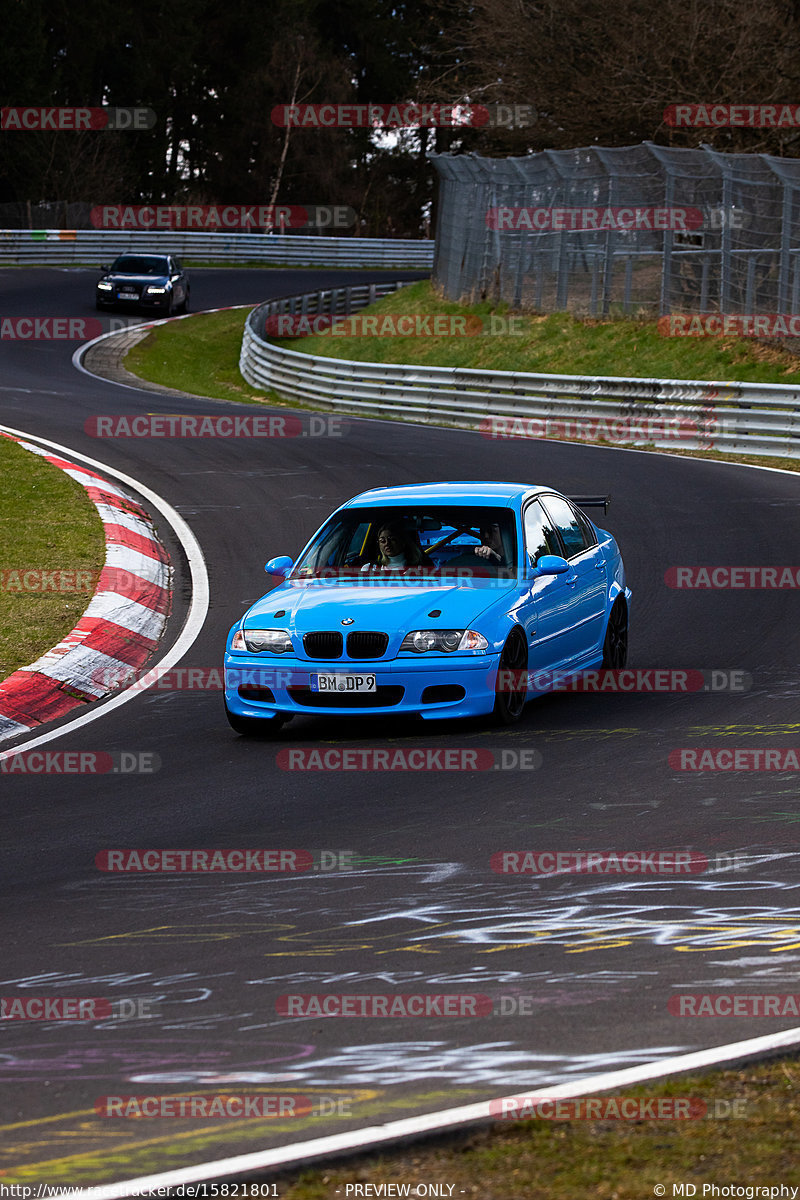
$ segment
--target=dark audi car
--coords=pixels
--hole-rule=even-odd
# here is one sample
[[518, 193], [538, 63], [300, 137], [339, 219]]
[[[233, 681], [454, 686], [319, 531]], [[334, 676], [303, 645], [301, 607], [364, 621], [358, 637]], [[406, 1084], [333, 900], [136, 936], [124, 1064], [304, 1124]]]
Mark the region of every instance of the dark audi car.
[[188, 278], [177, 258], [171, 255], [128, 253], [120, 255], [109, 267], [102, 267], [103, 275], [96, 286], [96, 309], [103, 310], [114, 308], [145, 309], [167, 316], [188, 311], [190, 287]]

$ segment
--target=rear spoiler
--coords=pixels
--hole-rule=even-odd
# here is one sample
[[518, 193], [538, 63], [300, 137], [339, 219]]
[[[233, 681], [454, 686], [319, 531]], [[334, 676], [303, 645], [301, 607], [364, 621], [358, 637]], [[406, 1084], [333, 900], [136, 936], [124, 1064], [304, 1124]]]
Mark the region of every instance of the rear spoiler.
[[596, 507], [602, 507], [606, 514], [611, 498], [610, 494], [605, 496], [569, 496], [568, 499], [578, 507], [582, 509]]

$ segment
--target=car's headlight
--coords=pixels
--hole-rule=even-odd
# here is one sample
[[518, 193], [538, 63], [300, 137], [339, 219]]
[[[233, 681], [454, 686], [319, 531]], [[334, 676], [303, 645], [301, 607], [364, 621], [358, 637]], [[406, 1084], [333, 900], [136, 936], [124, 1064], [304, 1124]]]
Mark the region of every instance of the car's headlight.
[[473, 630], [419, 630], [406, 634], [399, 651], [411, 651], [416, 653], [439, 652], [451, 653], [461, 650], [484, 650], [488, 648], [488, 642], [481, 634]]
[[97, 283], [97, 290], [109, 291], [113, 290], [113, 285], [108, 282], [102, 281]]
[[145, 290], [147, 294], [165, 294], [168, 288], [161, 286], [148, 286]]
[[237, 631], [232, 640], [231, 648], [235, 651], [247, 651], [255, 653], [265, 652], [279, 654], [289, 652], [293, 649], [291, 639], [287, 630], [275, 629], [248, 629]]

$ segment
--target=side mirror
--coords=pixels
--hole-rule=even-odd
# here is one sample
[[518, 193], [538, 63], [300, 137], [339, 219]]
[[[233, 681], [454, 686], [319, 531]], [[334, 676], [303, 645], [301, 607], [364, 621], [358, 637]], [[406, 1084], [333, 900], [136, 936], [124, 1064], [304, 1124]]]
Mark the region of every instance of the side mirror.
[[558, 575], [566, 573], [570, 570], [569, 564], [563, 557], [555, 555], [542, 555], [534, 568], [534, 574], [536, 577]]
[[265, 565], [265, 573], [283, 578], [289, 574], [294, 564], [292, 559], [287, 556], [279, 556], [269, 560]]
[[106, 273], [110, 272], [110, 265], [108, 265], [104, 264], [99, 267], [99, 269], [102, 273]]

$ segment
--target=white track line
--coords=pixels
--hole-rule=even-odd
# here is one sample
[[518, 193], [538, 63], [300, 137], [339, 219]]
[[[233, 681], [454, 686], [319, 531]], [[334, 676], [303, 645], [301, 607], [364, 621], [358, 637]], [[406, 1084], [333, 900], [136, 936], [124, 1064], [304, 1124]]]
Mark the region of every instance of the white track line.
[[534, 1096], [538, 1099], [578, 1097], [628, 1086], [682, 1072], [701, 1069], [728, 1061], [765, 1053], [771, 1050], [800, 1043], [800, 1027], [783, 1032], [672, 1057], [639, 1066], [582, 1078], [570, 1083], [547, 1088], [532, 1088], [527, 1092], [424, 1115], [272, 1149], [235, 1156], [195, 1166], [162, 1172], [113, 1184], [92, 1186], [90, 1190], [54, 1193], [50, 1200], [78, 1200], [82, 1194], [94, 1200], [116, 1200], [152, 1189], [173, 1187], [270, 1169], [285, 1168], [319, 1158], [360, 1151], [367, 1152], [385, 1143], [442, 1131], [466, 1124], [496, 1119], [489, 1106], [517, 1097]]
[[209, 585], [207, 569], [200, 545], [188, 524], [168, 502], [136, 479], [63, 445], [12, 427], [0, 425], [2, 431], [57, 451], [67, 458], [85, 463], [103, 474], [112, 476], [140, 495], [167, 520], [172, 527], [186, 555], [191, 575], [191, 599], [186, 619], [176, 642], [155, 667], [149, 669], [144, 680], [137, 680], [136, 690], [126, 689], [109, 700], [61, 726], [0, 752], [0, 761], [22, 751], [38, 746], [65, 735], [107, 714], [133, 698], [145, 688], [155, 683], [162, 671], [168, 670], [184, 656], [196, 639], [204, 623], [209, 607]]

